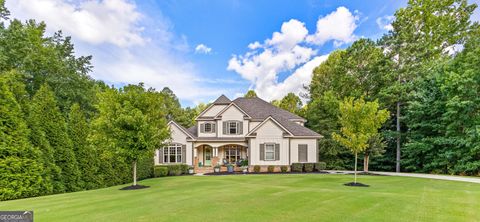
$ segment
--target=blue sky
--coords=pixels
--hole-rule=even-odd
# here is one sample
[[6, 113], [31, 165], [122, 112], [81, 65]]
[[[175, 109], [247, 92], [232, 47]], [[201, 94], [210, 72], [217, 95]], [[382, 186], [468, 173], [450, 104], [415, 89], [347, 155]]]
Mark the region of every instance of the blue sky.
[[[49, 34], [60, 29], [73, 38], [78, 55], [93, 55], [94, 70], [91, 76], [117, 86], [132, 83], [144, 82], [148, 86], [158, 89], [169, 86], [180, 99], [182, 105], [189, 106], [201, 102], [210, 102], [222, 93], [233, 99], [251, 89], [255, 90], [265, 100], [279, 99], [289, 92], [299, 94], [303, 92], [303, 86], [309, 84], [312, 69], [323, 61], [332, 50], [348, 47], [355, 39], [363, 37], [377, 39], [387, 32], [395, 10], [406, 5], [406, 0], [335, 1], [262, 1], [215, 0], [211, 1], [187, 0], [170, 1], [138, 0], [89, 0], [85, 1], [69, 0], [7, 0], [7, 7], [12, 11], [12, 17], [23, 19], [33, 18], [46, 21]], [[478, 21], [478, 9], [475, 15]]]

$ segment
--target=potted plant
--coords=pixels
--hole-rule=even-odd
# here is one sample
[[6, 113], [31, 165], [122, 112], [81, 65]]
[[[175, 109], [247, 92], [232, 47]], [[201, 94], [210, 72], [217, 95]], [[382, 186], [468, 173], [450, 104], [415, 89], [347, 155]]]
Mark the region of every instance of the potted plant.
[[233, 173], [234, 171], [234, 165], [230, 164], [227, 165], [227, 170], [229, 173]]
[[194, 172], [194, 168], [193, 167], [189, 167], [188, 169], [188, 173], [191, 174], [195, 173]]
[[214, 168], [214, 172], [217, 173], [221, 172], [220, 171], [220, 165], [217, 164]]
[[242, 160], [241, 163], [242, 171], [243, 173], [247, 173], [248, 171], [248, 160]]

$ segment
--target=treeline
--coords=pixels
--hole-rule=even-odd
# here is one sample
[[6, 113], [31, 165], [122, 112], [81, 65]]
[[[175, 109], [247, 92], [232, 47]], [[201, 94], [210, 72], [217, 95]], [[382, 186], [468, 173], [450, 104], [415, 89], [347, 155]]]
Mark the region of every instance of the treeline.
[[[78, 57], [74, 55], [74, 47], [69, 37], [64, 37], [60, 31], [51, 36], [45, 36], [45, 24], [31, 20], [24, 22], [8, 18], [9, 14], [0, 0], [0, 158], [0, 200], [4, 200], [91, 189], [127, 183], [132, 181], [132, 164], [123, 153], [119, 152], [118, 146], [137, 140], [136, 135], [125, 135], [132, 126], [148, 128], [145, 123], [150, 123], [159, 133], [154, 135], [143, 135], [160, 141], [169, 136], [165, 132], [167, 121], [174, 119], [186, 126], [192, 125], [198, 110], [189, 108], [182, 109], [178, 100], [170, 89], [165, 88], [161, 91], [146, 89], [142, 84], [126, 86], [118, 89], [92, 79], [88, 75], [92, 69], [90, 56]], [[137, 166], [139, 179], [153, 176], [153, 158], [151, 154], [140, 157]]]
[[333, 51], [326, 61], [314, 70], [305, 116], [308, 120], [307, 125], [326, 137], [320, 141], [320, 159], [327, 163], [327, 169], [353, 169], [353, 160], [352, 153], [333, 140], [332, 134], [339, 132], [339, 102], [346, 97], [364, 98], [370, 101], [378, 100], [382, 107], [388, 109], [392, 115], [389, 122], [381, 129], [382, 138], [371, 141], [370, 148], [364, 153], [365, 161], [364, 165], [368, 166], [368, 157], [372, 157], [370, 168], [375, 170], [435, 173], [467, 175], [480, 175], [480, 34], [478, 22], [472, 23], [470, 17], [476, 6], [464, 0], [439, 1], [433, 0], [410, 0], [407, 7], [397, 10], [392, 27], [394, 28], [377, 41], [366, 39], [359, 39], [346, 49]]

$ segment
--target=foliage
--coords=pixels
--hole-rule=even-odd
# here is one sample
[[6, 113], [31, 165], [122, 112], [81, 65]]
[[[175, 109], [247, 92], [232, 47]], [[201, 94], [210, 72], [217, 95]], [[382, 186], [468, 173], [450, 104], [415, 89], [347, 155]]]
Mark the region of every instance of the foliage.
[[303, 170], [304, 164], [302, 163], [292, 163], [291, 168], [291, 172], [303, 172]]
[[284, 173], [288, 171], [288, 166], [282, 166], [284, 165], [280, 166], [281, 173], [282, 172]]
[[253, 171], [256, 173], [259, 173], [261, 169], [262, 168], [258, 165], [256, 165], [253, 167]]
[[315, 171], [322, 171], [326, 169], [326, 163], [324, 162], [318, 162], [314, 164], [314, 167]]
[[303, 105], [301, 100], [298, 96], [293, 93], [289, 93], [284, 97], [276, 104], [275, 103], [273, 104], [278, 106], [278, 107], [301, 116], [305, 116], [304, 115], [302, 112], [302, 105]]
[[275, 166], [271, 165], [270, 164], [267, 168], [267, 172], [271, 173], [274, 172]]
[[258, 97], [255, 91], [253, 90], [248, 90], [248, 92], [243, 96], [246, 98], [256, 98]]
[[164, 166], [155, 166], [154, 171], [155, 178], [156, 177], [164, 177], [168, 175], [168, 167]]
[[307, 172], [313, 172], [314, 168], [314, 163], [304, 163], [304, 171]]

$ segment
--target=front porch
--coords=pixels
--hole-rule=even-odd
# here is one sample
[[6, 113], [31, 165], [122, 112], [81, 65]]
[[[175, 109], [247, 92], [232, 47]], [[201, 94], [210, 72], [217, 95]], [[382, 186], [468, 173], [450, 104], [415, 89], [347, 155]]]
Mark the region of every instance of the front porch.
[[242, 171], [242, 168], [240, 166], [241, 161], [248, 160], [248, 147], [243, 145], [237, 144], [227, 144], [219, 146], [215, 146], [214, 144], [204, 144], [194, 147], [194, 167], [196, 173], [207, 173], [214, 172], [214, 166], [220, 166], [220, 172], [227, 172], [227, 165], [232, 164], [234, 167], [234, 171]]

